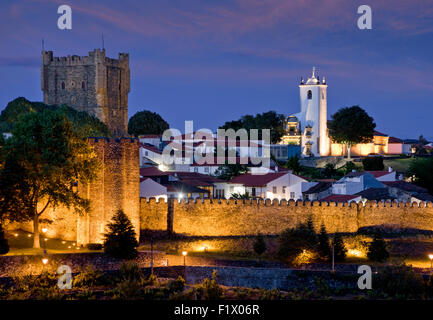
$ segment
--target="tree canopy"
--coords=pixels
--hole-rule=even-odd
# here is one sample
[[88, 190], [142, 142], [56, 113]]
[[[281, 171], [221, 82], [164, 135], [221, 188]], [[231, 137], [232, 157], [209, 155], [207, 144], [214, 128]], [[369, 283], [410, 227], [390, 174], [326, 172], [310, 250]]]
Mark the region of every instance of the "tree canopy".
[[427, 189], [431, 195], [433, 193], [433, 158], [418, 158], [410, 164], [408, 172], [409, 176], [413, 177], [413, 182], [418, 185]]
[[147, 110], [143, 110], [136, 113], [129, 119], [128, 126], [128, 133], [136, 137], [140, 135], [148, 134], [152, 134], [161, 135], [165, 130], [169, 129], [169, 125], [159, 114]]
[[34, 112], [39, 113], [43, 112], [44, 110], [57, 111], [65, 116], [68, 120], [72, 122], [73, 127], [76, 134], [81, 137], [99, 136], [110, 137], [111, 135], [109, 130], [106, 125], [97, 118], [83, 111], [78, 111], [66, 105], [56, 106], [58, 105], [49, 105], [39, 102], [31, 102], [23, 97], [19, 97], [9, 103], [0, 115], [0, 132], [12, 132], [15, 125], [21, 115]]
[[373, 118], [368, 115], [367, 112], [358, 106], [348, 107], [342, 108], [332, 115], [332, 121], [329, 122], [328, 126], [330, 139], [336, 143], [345, 144], [348, 148], [348, 155], [350, 159], [350, 147], [356, 144], [363, 143], [367, 143], [373, 141], [374, 131], [376, 125]]
[[88, 183], [96, 177], [99, 161], [88, 142], [77, 134], [71, 121], [68, 120], [62, 110], [53, 111], [46, 109], [40, 112], [32, 112], [21, 114], [13, 125], [12, 137], [7, 139], [1, 150], [3, 164], [0, 173], [0, 199], [2, 203], [0, 207], [0, 218], [7, 218], [13, 220], [33, 220], [34, 230], [34, 247], [39, 249], [39, 218], [48, 207], [54, 208], [60, 206], [74, 209], [78, 212], [89, 211], [89, 200], [81, 197], [78, 192], [77, 181], [84, 184]]
[[[236, 131], [243, 128], [248, 131], [251, 129], [270, 129], [271, 143], [275, 143], [279, 142], [281, 138], [285, 133], [284, 124], [285, 126], [285, 116], [282, 114], [278, 114], [274, 111], [269, 111], [264, 113], [254, 115], [247, 115], [243, 116], [238, 120], [225, 122], [225, 124], [219, 128], [222, 129], [232, 129]], [[259, 130], [259, 139], [261, 139], [261, 133]]]

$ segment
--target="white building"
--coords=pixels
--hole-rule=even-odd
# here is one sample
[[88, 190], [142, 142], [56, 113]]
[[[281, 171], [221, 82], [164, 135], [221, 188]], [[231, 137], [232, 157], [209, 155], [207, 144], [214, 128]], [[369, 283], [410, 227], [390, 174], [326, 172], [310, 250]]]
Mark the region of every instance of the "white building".
[[247, 192], [250, 197], [268, 199], [287, 199], [302, 200], [302, 192], [307, 190], [317, 182], [309, 182], [306, 178], [295, 175], [288, 171], [283, 172], [273, 172], [265, 174], [252, 174], [248, 173], [235, 177], [231, 180], [226, 182], [221, 182], [215, 183], [214, 198], [224, 198], [228, 199], [234, 196], [232, 194], [245, 195]]
[[304, 156], [328, 156], [330, 149], [329, 139], [327, 133], [327, 87], [324, 76], [321, 83], [319, 77], [315, 75], [315, 68], [313, 68], [312, 76], [306, 82], [302, 79], [299, 86], [300, 92], [300, 97], [301, 111], [291, 117], [292, 123], [296, 126], [288, 129], [293, 132], [295, 137], [300, 135], [301, 153]]

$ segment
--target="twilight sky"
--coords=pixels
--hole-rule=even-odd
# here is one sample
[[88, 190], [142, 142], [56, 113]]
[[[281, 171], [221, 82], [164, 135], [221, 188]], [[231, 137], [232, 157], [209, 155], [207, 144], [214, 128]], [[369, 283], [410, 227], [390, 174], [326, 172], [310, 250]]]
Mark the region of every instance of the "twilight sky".
[[[142, 109], [152, 110], [161, 114], [173, 127], [184, 130], [184, 120], [194, 120], [194, 129], [207, 128], [214, 130], [226, 121], [238, 119], [241, 115], [259, 113], [272, 110], [288, 115], [300, 111], [298, 85], [301, 77], [310, 76], [313, 65], [320, 76], [326, 76], [328, 86], [328, 115], [345, 106], [359, 105], [375, 118], [378, 131], [402, 138], [416, 138], [421, 134], [433, 141], [433, 2], [429, 0], [374, 0], [369, 1], [333, 0], [173, 0], [144, 1], [122, 0], [87, 1], [81, 0], [1, 0], [0, 8], [0, 111], [11, 100], [19, 96], [36, 101], [43, 101], [40, 83], [41, 39], [45, 38], [45, 49], [54, 51], [55, 57], [71, 54], [86, 55], [95, 48], [102, 47], [100, 34], [104, 33], [107, 56], [117, 58], [118, 52], [130, 52], [131, 88], [129, 99], [129, 116]], [[363, 4], [371, 5], [373, 15], [373, 30], [359, 30], [357, 26], [357, 7]], [[72, 7], [72, 30], [58, 30], [57, 25], [57, 7], [65, 3]]]

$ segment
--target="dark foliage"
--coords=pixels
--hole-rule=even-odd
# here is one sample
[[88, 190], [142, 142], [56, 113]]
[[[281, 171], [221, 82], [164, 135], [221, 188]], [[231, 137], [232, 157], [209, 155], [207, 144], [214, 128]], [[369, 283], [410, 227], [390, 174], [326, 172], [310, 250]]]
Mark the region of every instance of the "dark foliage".
[[128, 123], [128, 133], [136, 137], [139, 135], [150, 134], [162, 135], [165, 130], [169, 129], [169, 124], [157, 113], [146, 110], [140, 111], [134, 114], [130, 119]]
[[433, 158], [418, 158], [410, 164], [409, 169], [407, 173], [409, 176], [413, 176], [414, 178], [413, 182], [417, 185], [427, 189], [431, 195], [433, 192]]
[[367, 157], [362, 160], [362, 162], [364, 170], [369, 171], [379, 171], [384, 169], [383, 157], [378, 156], [376, 157]]
[[396, 266], [388, 266], [379, 272], [377, 278], [374, 279], [375, 289], [391, 297], [399, 299], [420, 299], [424, 297], [425, 291], [425, 284], [422, 276], [414, 271], [411, 267], [404, 265], [400, 265]]
[[386, 248], [386, 243], [380, 234], [375, 234], [373, 241], [369, 244], [368, 253], [367, 251], [367, 256], [371, 261], [382, 262], [388, 260], [389, 256], [389, 254]]
[[269, 111], [261, 114], [251, 115], [245, 115], [239, 120], [226, 122], [220, 129], [232, 129], [236, 131], [240, 129], [245, 129], [249, 132], [250, 129], [259, 129], [259, 139], [261, 139], [261, 129], [270, 129], [271, 143], [275, 143], [279, 142], [281, 138], [285, 133], [284, 128], [285, 120], [285, 116], [282, 114], [278, 114], [274, 111]]
[[114, 216], [111, 223], [108, 224], [108, 232], [104, 236], [104, 252], [108, 254], [113, 257], [120, 259], [133, 259], [137, 256], [138, 252], [137, 251], [138, 243], [136, 239], [136, 234], [132, 224], [126, 215], [122, 210], [119, 210]]
[[4, 230], [3, 232], [2, 226], [0, 223], [0, 255], [1, 255], [5, 254], [9, 252], [9, 246], [8, 241], [5, 237]]
[[20, 116], [24, 114], [35, 112], [40, 113], [45, 110], [61, 112], [67, 119], [73, 123], [74, 130], [78, 136], [83, 138], [91, 136], [99, 136], [110, 137], [111, 135], [109, 130], [106, 125], [97, 118], [88, 114], [87, 112], [79, 111], [65, 105], [58, 106], [54, 105], [49, 105], [39, 102], [31, 102], [23, 97], [19, 97], [9, 103], [0, 115], [0, 132], [12, 132]]
[[330, 244], [329, 237], [326, 231], [325, 225], [322, 223], [319, 235], [318, 236], [318, 242], [319, 240], [318, 248], [318, 252], [321, 258], [324, 259], [329, 260], [331, 256], [331, 248]]
[[263, 236], [260, 234], [258, 234], [253, 245], [254, 252], [258, 255], [260, 256], [261, 255], [265, 252], [267, 248], [266, 243]]
[[295, 228], [291, 228], [284, 230], [278, 239], [278, 256], [282, 259], [286, 260], [291, 261], [298, 255], [304, 251], [302, 250], [314, 251], [316, 250], [318, 242], [316, 234], [305, 224], [300, 224]]
[[248, 172], [248, 168], [247, 165], [239, 164], [223, 164], [225, 165], [221, 165], [216, 171], [214, 175], [220, 179], [225, 180], [229, 180], [237, 176]]
[[333, 238], [332, 242], [334, 249], [334, 258], [336, 262], [340, 262], [344, 261], [346, 257], [347, 249], [346, 249], [342, 238], [341, 235], [337, 234], [335, 234]]

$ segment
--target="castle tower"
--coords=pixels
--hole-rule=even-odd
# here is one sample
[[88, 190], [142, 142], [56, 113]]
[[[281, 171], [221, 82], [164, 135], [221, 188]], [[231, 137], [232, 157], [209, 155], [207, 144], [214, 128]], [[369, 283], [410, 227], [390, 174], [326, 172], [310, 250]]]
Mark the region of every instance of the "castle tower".
[[301, 137], [301, 151], [303, 156], [325, 156], [329, 155], [329, 139], [327, 133], [327, 87], [324, 76], [321, 83], [318, 76], [315, 75], [315, 68], [313, 68], [312, 75], [306, 82], [302, 80], [299, 86], [300, 90], [300, 94], [301, 112], [296, 115], [298, 118], [300, 123]]
[[44, 97], [44, 104], [65, 104], [79, 111], [84, 111], [95, 116], [105, 123], [114, 136], [127, 136], [128, 108], [128, 95], [130, 88], [129, 54], [119, 52], [118, 59], [112, 59], [105, 56], [105, 49], [96, 49], [85, 56], [53, 57], [53, 51], [42, 51], [41, 82], [41, 87]]

